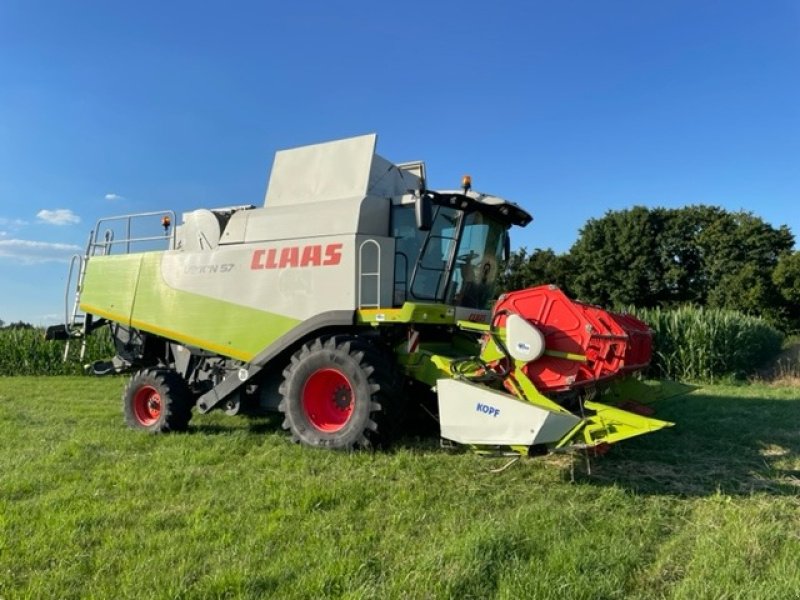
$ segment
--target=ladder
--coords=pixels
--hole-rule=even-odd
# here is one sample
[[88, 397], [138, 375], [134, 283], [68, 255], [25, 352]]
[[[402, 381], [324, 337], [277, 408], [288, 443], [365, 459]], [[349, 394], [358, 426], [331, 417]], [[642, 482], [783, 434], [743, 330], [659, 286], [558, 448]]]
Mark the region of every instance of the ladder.
[[[63, 362], [67, 361], [72, 340], [76, 338], [81, 339], [79, 360], [83, 361], [85, 355], [87, 335], [88, 319], [85, 313], [80, 312], [79, 304], [85, 271], [86, 260], [88, 256], [88, 245], [86, 256], [76, 254], [71, 257], [65, 292], [65, 328], [67, 336], [63, 356]], [[70, 310], [69, 298], [74, 274], [77, 274], [73, 297], [72, 309]]]

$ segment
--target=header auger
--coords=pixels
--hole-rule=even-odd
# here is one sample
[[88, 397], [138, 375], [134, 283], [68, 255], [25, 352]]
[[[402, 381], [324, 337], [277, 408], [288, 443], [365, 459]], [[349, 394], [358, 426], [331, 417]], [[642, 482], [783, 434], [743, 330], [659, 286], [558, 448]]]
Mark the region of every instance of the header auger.
[[[634, 400], [643, 387], [628, 376], [650, 363], [651, 331], [636, 319], [572, 301], [552, 285], [501, 294], [496, 285], [499, 268], [510, 252], [508, 229], [529, 224], [531, 216], [515, 203], [473, 191], [468, 177], [459, 191], [429, 191], [423, 162], [394, 164], [375, 154], [376, 136], [370, 135], [277, 152], [263, 208], [249, 205], [186, 212], [178, 225], [170, 212], [123, 216], [99, 221], [78, 268], [75, 306], [65, 325], [49, 329], [49, 338], [80, 338], [103, 326], [110, 326], [118, 356], [92, 367], [96, 373], [134, 372], [123, 396], [126, 421], [134, 428], [155, 432], [186, 429], [193, 411], [223, 410], [231, 415], [252, 408], [279, 410], [294, 440], [312, 446], [344, 449], [374, 445], [389, 429], [402, 432], [400, 414], [432, 389], [436, 394], [441, 437], [476, 449], [531, 454], [563, 449], [598, 447], [672, 425], [600, 402], [605, 398]], [[160, 221], [164, 235], [154, 235]]]

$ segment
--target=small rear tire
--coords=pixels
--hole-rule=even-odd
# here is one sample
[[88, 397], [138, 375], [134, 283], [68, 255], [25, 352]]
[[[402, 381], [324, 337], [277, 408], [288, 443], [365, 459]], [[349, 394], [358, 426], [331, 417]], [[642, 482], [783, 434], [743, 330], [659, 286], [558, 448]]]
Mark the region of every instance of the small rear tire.
[[124, 418], [129, 427], [154, 433], [164, 433], [172, 431], [185, 431], [191, 418], [192, 400], [191, 393], [186, 383], [175, 371], [162, 369], [143, 369], [134, 374], [122, 394]]

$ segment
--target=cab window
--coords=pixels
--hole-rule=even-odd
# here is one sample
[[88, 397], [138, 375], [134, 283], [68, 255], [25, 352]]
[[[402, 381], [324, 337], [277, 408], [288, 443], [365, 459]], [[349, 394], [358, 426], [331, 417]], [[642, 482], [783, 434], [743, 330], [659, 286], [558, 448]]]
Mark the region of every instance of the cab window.
[[464, 229], [458, 248], [452, 284], [449, 291], [448, 303], [471, 308], [486, 309], [491, 307], [496, 295], [496, 283], [503, 257], [505, 227], [498, 222], [478, 212], [471, 212], [465, 218]]

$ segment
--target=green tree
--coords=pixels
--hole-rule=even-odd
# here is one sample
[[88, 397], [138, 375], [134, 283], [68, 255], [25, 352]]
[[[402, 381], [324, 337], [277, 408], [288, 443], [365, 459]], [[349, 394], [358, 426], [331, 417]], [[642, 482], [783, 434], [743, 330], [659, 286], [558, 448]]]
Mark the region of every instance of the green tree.
[[550, 249], [534, 249], [530, 255], [524, 247], [512, 253], [500, 281], [502, 291], [517, 290], [544, 284], [554, 284], [563, 289], [566, 293], [572, 294], [569, 283], [572, 268], [570, 256], [566, 254], [559, 255]]
[[569, 252], [574, 269], [570, 287], [581, 300], [602, 305], [629, 304], [645, 307], [655, 306], [665, 293], [659, 239], [664, 228], [663, 213], [640, 206], [621, 211], [609, 211], [601, 219], [590, 219], [580, 231], [579, 237]]
[[787, 328], [794, 331], [800, 329], [800, 251], [782, 255], [779, 259], [775, 268], [772, 273], [772, 280], [783, 301], [787, 323]]
[[720, 208], [700, 205], [674, 209], [657, 208], [652, 210], [659, 214], [662, 225], [657, 243], [659, 266], [663, 284], [655, 300], [658, 305], [669, 306], [689, 303], [696, 304], [705, 304], [708, 292], [708, 277], [704, 259], [706, 252], [697, 242], [698, 238], [724, 211]]
[[771, 281], [769, 272], [765, 273], [759, 267], [752, 263], [745, 262], [736, 269], [721, 275], [709, 292], [707, 306], [712, 307], [733, 309], [749, 314], [761, 316], [774, 324], [781, 324], [783, 313], [783, 305], [778, 296], [774, 285]]
[[702, 250], [708, 291], [706, 301], [708, 306], [732, 309], [766, 317], [777, 325], [782, 325], [781, 319], [785, 309], [785, 303], [773, 279], [773, 272], [782, 256], [789, 254], [794, 244], [794, 237], [785, 225], [776, 229], [750, 212], [722, 213], [697, 235], [697, 243]]
[[609, 211], [602, 218], [588, 220], [564, 262], [570, 265], [565, 282], [560, 283], [585, 301], [606, 305], [671, 306], [688, 303], [733, 309], [767, 317], [777, 325], [787, 312], [786, 299], [771, 275], [781, 259], [791, 252], [795, 240], [786, 225], [776, 228], [749, 212], [729, 212], [718, 207], [699, 205], [676, 209], [636, 207], [619, 211]]

